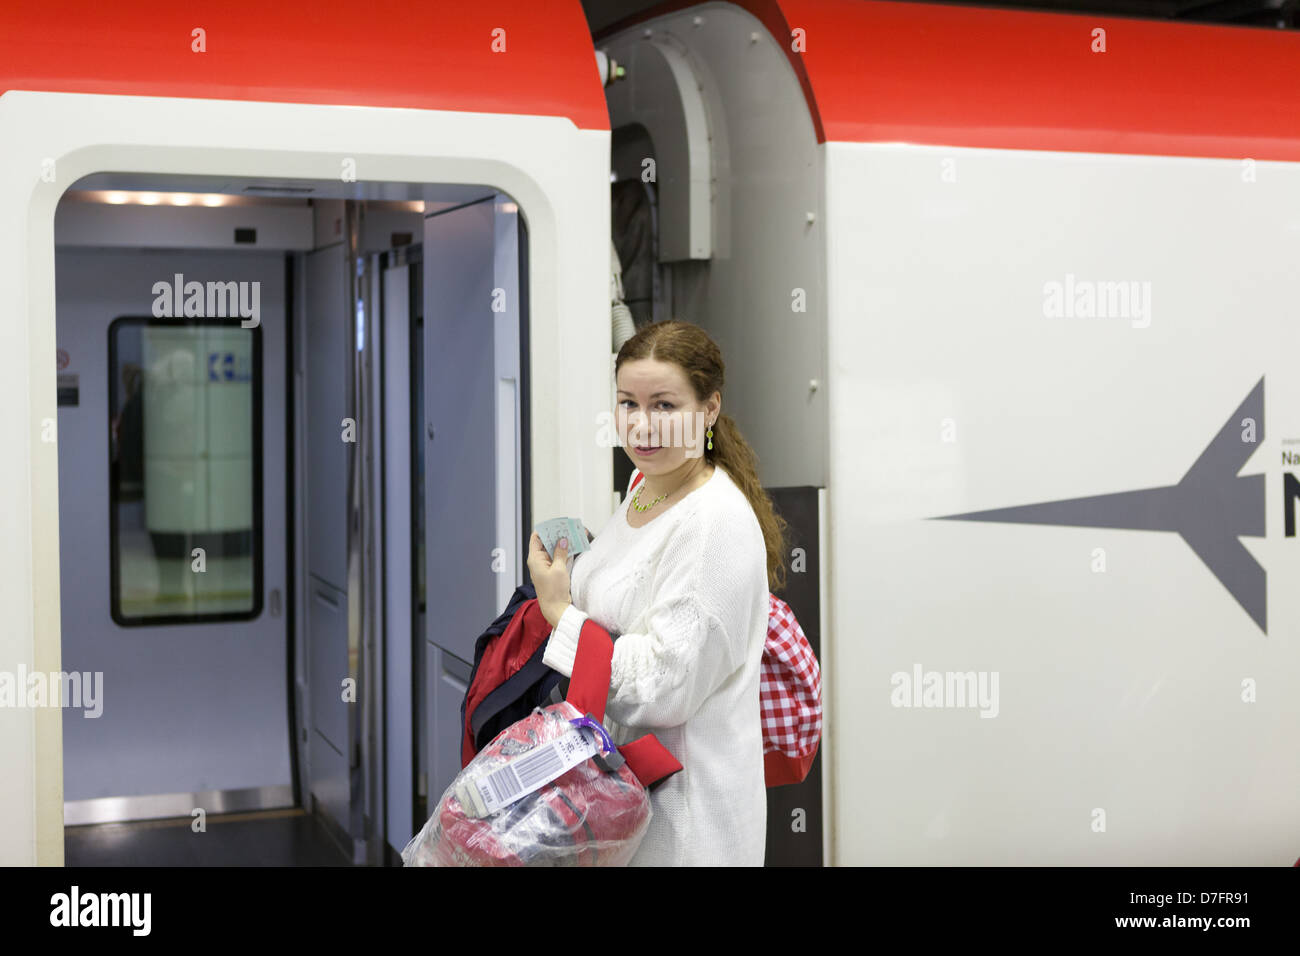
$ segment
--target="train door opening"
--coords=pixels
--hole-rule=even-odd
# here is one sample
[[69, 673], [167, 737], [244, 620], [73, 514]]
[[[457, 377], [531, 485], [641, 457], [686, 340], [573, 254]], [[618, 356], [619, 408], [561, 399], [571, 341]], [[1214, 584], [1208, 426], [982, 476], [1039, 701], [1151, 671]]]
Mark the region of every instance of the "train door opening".
[[[445, 786], [459, 737], [458, 712], [475, 636], [522, 578], [527, 519], [526, 292], [520, 277], [525, 231], [516, 204], [488, 187], [262, 181], [104, 173], [81, 180], [64, 195], [56, 219], [62, 649], [64, 670], [97, 677], [99, 713], [64, 717], [65, 847], [68, 864], [392, 863]], [[150, 857], [120, 835], [104, 837], [102, 825], [147, 821], [175, 832], [173, 842]], [[209, 817], [226, 839], [198, 839]]]

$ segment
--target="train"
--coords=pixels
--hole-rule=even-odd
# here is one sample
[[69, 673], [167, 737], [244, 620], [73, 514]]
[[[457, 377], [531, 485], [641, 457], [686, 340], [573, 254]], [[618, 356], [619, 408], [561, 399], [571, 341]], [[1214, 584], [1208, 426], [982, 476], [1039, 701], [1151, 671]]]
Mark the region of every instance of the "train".
[[0, 606], [0, 865], [64, 866], [71, 831], [104, 823], [299, 810], [320, 822], [349, 864], [391, 865], [459, 768], [459, 713], [478, 635], [523, 580], [530, 529], [550, 515], [578, 515], [595, 534], [619, 505], [632, 469], [625, 451], [598, 438], [614, 406], [613, 360], [633, 328], [672, 317], [701, 325], [728, 364], [723, 405], [756, 451], [763, 485], [790, 526], [787, 600], [819, 654], [825, 720], [819, 754], [805, 783], [768, 790], [770, 865], [1289, 865], [1300, 855], [1296, 501], [1300, 496], [1300, 384], [1289, 364], [1300, 346], [1300, 37], [1288, 31], [886, 0], [748, 0], [650, 5], [593, 32], [580, 3], [370, 4], [363, 22], [302, 3], [231, 2], [201, 15], [146, 1], [117, 7], [78, 2], [0, 12], [0, 337], [0, 441]]

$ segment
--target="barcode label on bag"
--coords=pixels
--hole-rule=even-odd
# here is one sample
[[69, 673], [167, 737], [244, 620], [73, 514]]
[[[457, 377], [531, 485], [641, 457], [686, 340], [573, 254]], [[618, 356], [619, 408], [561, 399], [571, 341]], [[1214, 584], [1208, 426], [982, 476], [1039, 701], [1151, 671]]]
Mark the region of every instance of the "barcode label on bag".
[[494, 813], [554, 780], [600, 751], [592, 732], [575, 729], [528, 752], [482, 778], [462, 782], [457, 795], [467, 816], [480, 817]]

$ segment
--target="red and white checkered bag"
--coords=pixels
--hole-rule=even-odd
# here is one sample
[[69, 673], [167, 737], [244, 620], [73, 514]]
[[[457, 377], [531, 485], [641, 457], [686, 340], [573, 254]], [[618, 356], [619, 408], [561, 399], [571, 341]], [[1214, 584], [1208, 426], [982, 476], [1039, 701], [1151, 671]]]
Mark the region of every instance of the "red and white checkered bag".
[[[788, 604], [769, 592], [768, 630], [761, 664], [760, 699], [766, 785], [770, 787], [800, 783], [806, 778], [818, 750], [822, 728], [820, 668], [813, 650]], [[644, 476], [637, 469], [629, 486], [629, 494]]]
[[760, 696], [766, 782], [768, 787], [801, 782], [805, 779], [818, 750], [822, 727], [820, 668], [814, 652], [788, 604], [769, 592], [769, 612], [768, 631], [761, 664]]

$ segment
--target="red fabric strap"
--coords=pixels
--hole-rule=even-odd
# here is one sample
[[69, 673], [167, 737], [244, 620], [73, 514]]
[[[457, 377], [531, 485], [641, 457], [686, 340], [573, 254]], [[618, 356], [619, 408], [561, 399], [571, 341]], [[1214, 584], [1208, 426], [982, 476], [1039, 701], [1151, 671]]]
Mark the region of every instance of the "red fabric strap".
[[566, 699], [582, 713], [589, 714], [598, 722], [603, 721], [610, 686], [613, 648], [613, 640], [605, 629], [589, 618], [584, 621], [580, 631], [577, 651]]
[[682, 766], [665, 746], [652, 734], [648, 734], [618, 747], [619, 752], [625, 759], [628, 767], [645, 787], [649, 789], [672, 774], [682, 770]]

